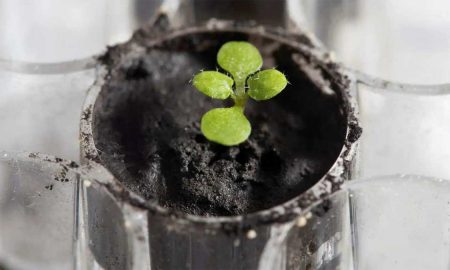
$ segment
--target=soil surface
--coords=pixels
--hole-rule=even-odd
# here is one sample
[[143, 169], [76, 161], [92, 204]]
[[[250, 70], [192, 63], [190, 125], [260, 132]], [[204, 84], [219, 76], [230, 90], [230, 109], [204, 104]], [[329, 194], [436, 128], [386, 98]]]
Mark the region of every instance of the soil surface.
[[[101, 161], [126, 187], [149, 200], [156, 200], [163, 206], [196, 215], [213, 216], [227, 216], [245, 214], [272, 207], [299, 195], [320, 180], [336, 160], [343, 146], [346, 128], [342, 98], [338, 91], [331, 93], [321, 90], [299, 67], [299, 58], [303, 59], [305, 65], [310, 61], [304, 53], [277, 40], [256, 35], [228, 32], [208, 32], [176, 37], [149, 47], [133, 41], [110, 50], [103, 59], [111, 71], [94, 107], [94, 140], [100, 154]], [[190, 84], [193, 75], [202, 70], [217, 70], [216, 55], [221, 45], [228, 40], [248, 40], [260, 49], [264, 58], [264, 68], [275, 67], [286, 75], [290, 83], [282, 93], [272, 100], [260, 102], [250, 100], [245, 111], [252, 125], [252, 132], [248, 141], [236, 147], [226, 147], [207, 141], [201, 133], [199, 127], [201, 116], [211, 108], [231, 105], [205, 97]]]

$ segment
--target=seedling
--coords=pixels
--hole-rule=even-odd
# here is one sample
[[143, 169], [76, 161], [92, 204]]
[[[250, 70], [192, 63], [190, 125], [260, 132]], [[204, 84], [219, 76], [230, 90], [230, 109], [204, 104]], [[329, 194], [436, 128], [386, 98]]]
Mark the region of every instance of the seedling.
[[257, 101], [268, 100], [280, 93], [287, 86], [287, 80], [283, 73], [275, 69], [269, 69], [260, 71], [263, 61], [261, 55], [256, 47], [248, 42], [238, 41], [233, 41], [223, 44], [217, 55], [217, 61], [220, 67], [229, 73], [232, 77], [217, 71], [203, 71], [197, 74], [193, 79], [193, 84], [200, 92], [212, 98], [223, 100], [232, 97], [235, 106], [227, 108], [216, 108], [211, 110], [204, 114], [201, 120], [201, 131], [208, 140], [227, 146], [237, 145], [247, 140], [251, 132], [251, 125], [247, 118], [244, 114], [244, 110], [249, 97]]

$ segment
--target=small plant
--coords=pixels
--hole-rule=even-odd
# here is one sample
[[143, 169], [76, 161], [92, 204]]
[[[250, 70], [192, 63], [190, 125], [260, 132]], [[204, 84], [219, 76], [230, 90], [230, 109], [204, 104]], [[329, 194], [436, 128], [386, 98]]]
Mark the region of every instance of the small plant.
[[249, 97], [257, 101], [267, 100], [279, 94], [286, 86], [288, 82], [284, 74], [275, 69], [270, 69], [259, 71], [263, 62], [262, 57], [257, 48], [253, 45], [247, 42], [239, 41], [232, 41], [224, 44], [220, 49], [217, 55], [217, 61], [221, 68], [230, 73], [232, 78], [225, 74], [215, 71], [203, 71], [197, 74], [193, 79], [193, 85], [202, 93], [212, 98], [224, 100], [230, 97], [234, 100], [234, 106], [229, 108], [216, 108], [211, 110], [204, 114], [201, 120], [201, 131], [208, 140], [227, 146], [237, 145], [247, 140], [251, 132], [251, 125], [244, 114], [244, 110]]

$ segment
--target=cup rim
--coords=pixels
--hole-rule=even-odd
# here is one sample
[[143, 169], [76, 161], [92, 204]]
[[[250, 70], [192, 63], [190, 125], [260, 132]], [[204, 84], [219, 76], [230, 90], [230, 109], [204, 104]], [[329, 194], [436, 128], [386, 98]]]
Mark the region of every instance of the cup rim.
[[72, 60], [57, 62], [28, 62], [12, 60], [4, 59], [0, 59], [0, 71], [14, 72], [33, 75], [56, 75], [87, 70], [94, 68], [96, 64], [96, 56], [89, 57]]

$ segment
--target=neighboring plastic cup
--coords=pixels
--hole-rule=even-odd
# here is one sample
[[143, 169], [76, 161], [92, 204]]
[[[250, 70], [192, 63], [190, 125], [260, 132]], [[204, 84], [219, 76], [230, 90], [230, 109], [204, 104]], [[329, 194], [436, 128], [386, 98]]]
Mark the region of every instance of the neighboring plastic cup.
[[450, 83], [450, 31], [448, 31], [450, 24], [450, 17], [446, 14], [450, 7], [450, 2], [446, 0], [431, 0], [426, 3], [404, 0], [384, 0], [374, 1], [352, 0], [290, 0], [289, 4], [290, 16], [296, 23], [308, 28], [331, 50], [335, 51], [336, 55], [346, 66], [377, 77], [392, 81], [414, 84], [429, 84], [427, 85]]
[[51, 156], [35, 154], [36, 153], [22, 154], [0, 152], [0, 269], [34, 269], [39, 270], [56, 269], [72, 269], [75, 261], [74, 241], [76, 237], [77, 221], [75, 211], [76, 187], [79, 175], [73, 170], [78, 165]]

